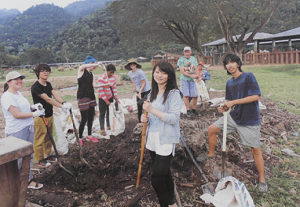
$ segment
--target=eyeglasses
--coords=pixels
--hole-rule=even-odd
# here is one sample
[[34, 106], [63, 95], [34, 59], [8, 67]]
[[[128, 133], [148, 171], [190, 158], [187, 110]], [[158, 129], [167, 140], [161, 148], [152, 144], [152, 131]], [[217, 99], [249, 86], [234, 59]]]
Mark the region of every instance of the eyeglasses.
[[40, 70], [40, 72], [46, 73], [50, 73], [50, 71], [46, 70]]

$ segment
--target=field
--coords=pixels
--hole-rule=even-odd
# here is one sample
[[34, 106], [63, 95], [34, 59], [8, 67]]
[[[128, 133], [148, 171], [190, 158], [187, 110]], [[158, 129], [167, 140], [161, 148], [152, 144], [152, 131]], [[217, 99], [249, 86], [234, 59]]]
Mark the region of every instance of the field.
[[[42, 205], [51, 206], [123, 206], [129, 200], [138, 195], [138, 191], [127, 187], [135, 184], [139, 153], [140, 137], [132, 134], [133, 129], [137, 123], [136, 114], [126, 115], [126, 129], [124, 133], [109, 140], [103, 140], [95, 145], [90, 143], [85, 146], [85, 156], [94, 166], [90, 169], [80, 163], [78, 159], [77, 147], [72, 145], [69, 154], [63, 157], [63, 161], [66, 167], [76, 172], [76, 181], [69, 177], [56, 165], [41, 171], [36, 178], [47, 186], [38, 192], [30, 190], [27, 196], [27, 200]], [[262, 135], [262, 147], [266, 164], [267, 180], [269, 187], [269, 192], [265, 194], [260, 194], [257, 189], [257, 172], [253, 163], [246, 165], [240, 160], [230, 161], [236, 166], [240, 167], [240, 172], [251, 174], [246, 185], [256, 205], [261, 207], [286, 206], [300, 206], [299, 194], [300, 190], [300, 162], [298, 157], [288, 157], [280, 152], [285, 148], [293, 150], [296, 154], [300, 154], [300, 146], [299, 135], [295, 137], [295, 132], [300, 133], [300, 128], [298, 120], [290, 126], [286, 126], [282, 131], [286, 131], [288, 140], [284, 140], [279, 134]], [[262, 103], [268, 107], [268, 114], [277, 112], [284, 115], [281, 120], [288, 123], [292, 119], [299, 120], [300, 110], [300, 98], [299, 94], [300, 78], [300, 65], [295, 65], [282, 66], [259, 66], [243, 67], [244, 72], [251, 72], [256, 76], [262, 92]], [[172, 170], [181, 200], [184, 206], [205, 206], [199, 197], [201, 193], [200, 187], [203, 183], [201, 176], [180, 144], [172, 164]], [[194, 129], [189, 131], [184, 130], [188, 145], [192, 150], [195, 156], [205, 149], [198, 146], [199, 138], [205, 140], [207, 135], [207, 128], [219, 115], [215, 116], [215, 109], [207, 109], [199, 108], [203, 117], [190, 119], [183, 116], [181, 124], [188, 127], [191, 123], [201, 126], [201, 130]], [[54, 69], [51, 75], [51, 81], [55, 89], [59, 91], [64, 100], [71, 101], [76, 108], [76, 90], [64, 91], [60, 89], [76, 85], [77, 69], [60, 72]], [[146, 193], [137, 206], [156, 206], [157, 202], [156, 196], [150, 185], [150, 164], [149, 155], [146, 155], [141, 188]], [[230, 78], [221, 67], [208, 67], [211, 78], [207, 83], [207, 89], [224, 90], [226, 81]], [[21, 69], [20, 73], [27, 75], [22, 91], [27, 98], [32, 101], [30, 93], [30, 86], [36, 79], [35, 74]], [[131, 81], [121, 80], [118, 89], [121, 97], [132, 97], [132, 85]], [[148, 79], [151, 80], [151, 63], [142, 63], [143, 69], [147, 74]], [[242, 173], [236, 172], [235, 176], [243, 182], [245, 181]], [[180, 183], [193, 183], [193, 188], [179, 186]], [[116, 74], [125, 77], [128, 71], [117, 70]], [[210, 164], [203, 166], [204, 173], [209, 174]], [[3, 115], [1, 113], [0, 128], [4, 129]], [[103, 70], [95, 70], [95, 76], [101, 74]], [[274, 144], [270, 142], [271, 135], [275, 140]], [[244, 148], [245, 152], [250, 156], [249, 149]], [[295, 105], [289, 104], [289, 100], [297, 104]], [[232, 151], [232, 158], [236, 155]], [[179, 80], [179, 71], [176, 76]], [[1, 88], [3, 93], [3, 82]], [[212, 95], [216, 96], [212, 91]], [[296, 115], [289, 114], [290, 112]]]

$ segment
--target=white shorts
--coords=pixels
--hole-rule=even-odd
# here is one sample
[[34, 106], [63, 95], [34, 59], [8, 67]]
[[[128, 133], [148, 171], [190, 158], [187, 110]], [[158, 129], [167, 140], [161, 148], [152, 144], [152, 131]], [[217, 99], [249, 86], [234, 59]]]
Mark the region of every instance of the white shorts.
[[172, 153], [174, 157], [175, 148], [175, 144], [160, 144], [159, 133], [159, 131], [156, 132], [148, 132], [148, 136], [146, 144], [146, 149], [156, 152], [157, 155], [166, 156], [170, 155]]

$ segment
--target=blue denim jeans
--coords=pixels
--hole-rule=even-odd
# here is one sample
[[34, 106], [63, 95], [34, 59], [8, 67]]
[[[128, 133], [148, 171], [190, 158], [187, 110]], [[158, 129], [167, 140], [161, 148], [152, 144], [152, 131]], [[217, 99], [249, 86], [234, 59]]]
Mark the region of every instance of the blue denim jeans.
[[[34, 135], [34, 126], [32, 125], [30, 125], [21, 130], [20, 131], [9, 134], [6, 134], [6, 137], [11, 136], [21, 139], [25, 141], [31, 142], [33, 145]], [[29, 179], [30, 180], [32, 179], [31, 170], [33, 158], [33, 154], [31, 154], [30, 164]], [[18, 166], [20, 174], [21, 176], [22, 168], [22, 158], [19, 158], [18, 161]]]

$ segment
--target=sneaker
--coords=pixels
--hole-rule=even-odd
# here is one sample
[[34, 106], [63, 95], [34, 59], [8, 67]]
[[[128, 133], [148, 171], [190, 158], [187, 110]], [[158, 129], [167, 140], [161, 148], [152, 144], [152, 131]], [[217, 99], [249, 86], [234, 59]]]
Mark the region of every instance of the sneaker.
[[48, 162], [56, 162], [57, 160], [57, 158], [53, 155], [48, 156], [46, 159]]
[[108, 135], [107, 134], [103, 128], [100, 133], [100, 135], [104, 136]]
[[191, 113], [195, 115], [200, 117], [201, 115], [199, 112], [194, 109], [192, 109]]
[[79, 139], [80, 145], [83, 146], [83, 140], [81, 139]]
[[192, 112], [191, 111], [187, 111], [186, 117], [187, 116], [189, 118], [193, 117], [192, 116]]
[[109, 126], [105, 129], [107, 129], [107, 131], [111, 130], [111, 127]]
[[38, 166], [43, 167], [47, 167], [51, 165], [51, 163], [50, 163], [45, 159], [42, 160], [38, 162]]
[[94, 137], [88, 137], [86, 138], [88, 141], [97, 142], [99, 142], [97, 141], [99, 140]]

